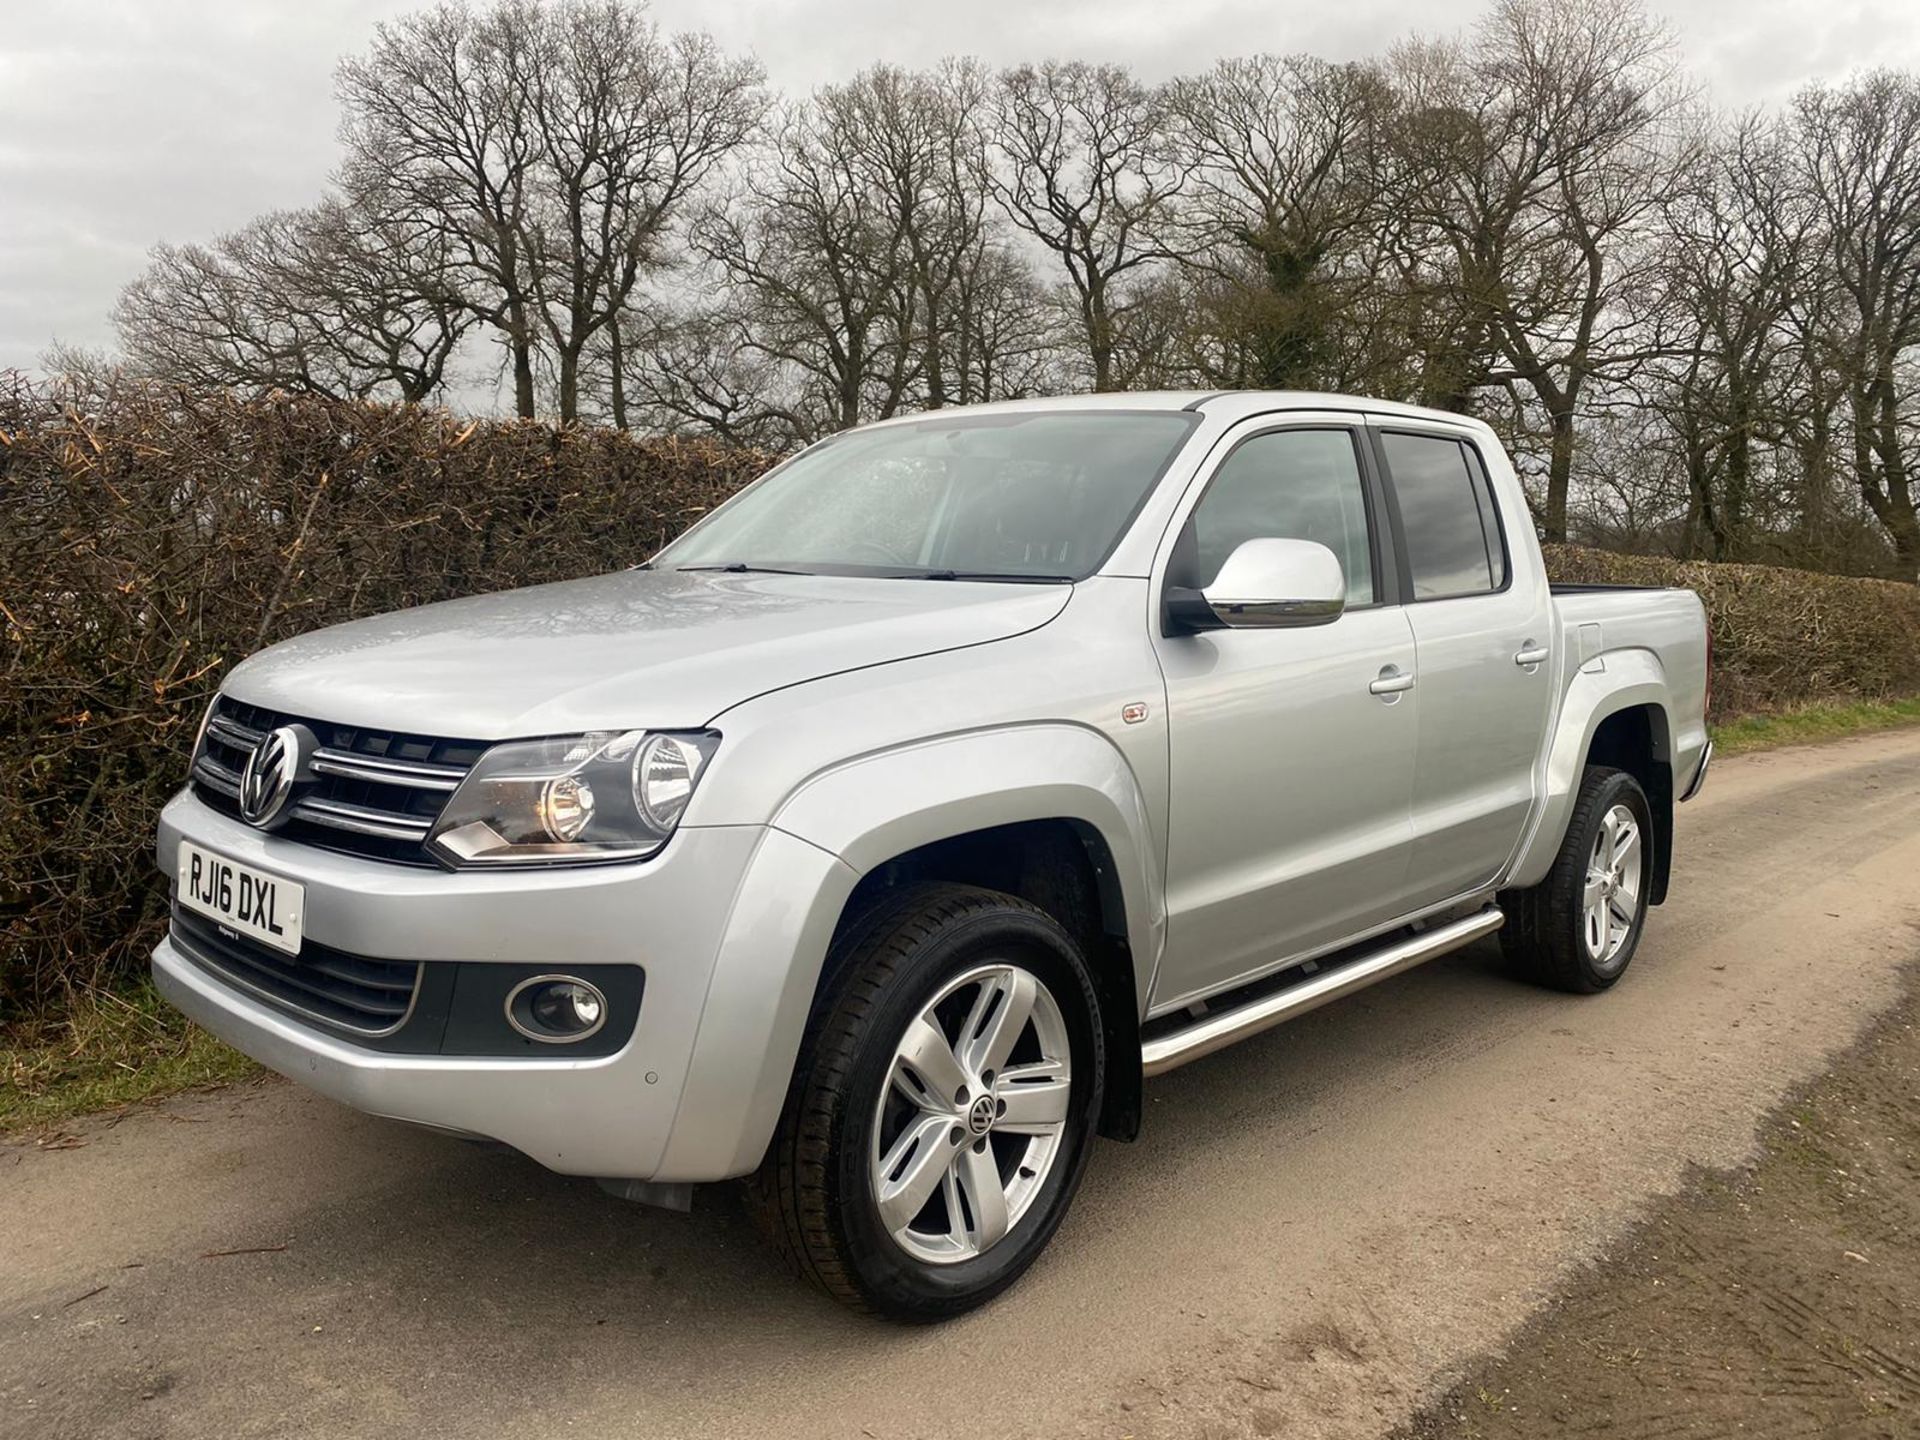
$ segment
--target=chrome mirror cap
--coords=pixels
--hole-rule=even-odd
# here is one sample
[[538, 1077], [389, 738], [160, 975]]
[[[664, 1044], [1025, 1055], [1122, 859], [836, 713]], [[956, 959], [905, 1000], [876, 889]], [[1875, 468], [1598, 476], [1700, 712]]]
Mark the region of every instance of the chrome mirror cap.
[[1340, 617], [1345, 608], [1346, 582], [1340, 560], [1327, 546], [1308, 540], [1269, 537], [1246, 540], [1229, 555], [1213, 582], [1199, 593], [1219, 625], [1226, 628], [1287, 628], [1327, 624]]

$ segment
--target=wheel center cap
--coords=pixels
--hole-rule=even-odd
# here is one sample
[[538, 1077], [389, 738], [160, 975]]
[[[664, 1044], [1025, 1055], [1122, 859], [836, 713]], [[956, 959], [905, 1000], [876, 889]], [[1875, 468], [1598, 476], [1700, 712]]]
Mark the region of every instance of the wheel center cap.
[[983, 1136], [990, 1130], [996, 1114], [996, 1103], [990, 1095], [983, 1095], [973, 1103], [968, 1112], [967, 1120], [969, 1131], [976, 1136]]

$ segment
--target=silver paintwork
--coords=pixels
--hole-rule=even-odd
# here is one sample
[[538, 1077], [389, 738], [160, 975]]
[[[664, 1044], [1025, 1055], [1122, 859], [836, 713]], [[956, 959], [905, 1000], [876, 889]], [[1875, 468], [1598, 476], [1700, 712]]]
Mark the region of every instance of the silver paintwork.
[[276, 645], [238, 665], [223, 688], [257, 706], [332, 722], [479, 741], [601, 731], [689, 729], [751, 697], [828, 675], [1018, 636], [1054, 619], [1071, 598], [1071, 587], [889, 581], [839, 577], [631, 570], [574, 581], [445, 602], [319, 630]]
[[[1007, 962], [972, 967], [941, 988], [899, 1037], [875, 1110], [868, 1176], [882, 1223], [900, 1247], [916, 1259], [942, 1265], [975, 1258], [999, 1243], [1021, 1221], [1060, 1157], [1073, 1080], [1069, 1034], [1060, 1007], [1047, 986], [1029, 971]], [[942, 1018], [943, 1006], [972, 992], [958, 1025]], [[1031, 1035], [1030, 1059], [1009, 1063], [1021, 1039]]]
[[[285, 1018], [160, 946], [154, 968], [164, 992], [239, 1048], [360, 1109], [503, 1140], [559, 1171], [676, 1184], [741, 1175], [757, 1167], [777, 1121], [835, 922], [858, 879], [907, 849], [972, 830], [1024, 820], [1067, 819], [1104, 846], [1143, 1022], [1371, 936], [1384, 952], [1421, 916], [1434, 926], [1545, 874], [1560, 844], [1590, 737], [1606, 716], [1630, 704], [1656, 706], [1655, 745], [1682, 789], [1705, 759], [1703, 609], [1688, 591], [1550, 595], [1518, 482], [1490, 430], [1464, 418], [1331, 395], [1118, 395], [1010, 404], [1003, 409], [1197, 407], [1200, 422], [1098, 574], [1068, 587], [641, 570], [438, 605], [318, 632], [267, 650], [234, 670], [226, 687], [240, 701], [323, 721], [488, 741], [625, 729], [716, 730], [723, 737], [672, 840], [649, 861], [576, 868], [449, 873], [321, 851], [241, 824], [182, 794], [162, 814], [159, 858], [169, 874], [180, 835], [307, 886], [306, 933], [321, 944], [391, 959], [642, 964], [647, 976], [640, 1025], [618, 1055], [583, 1060], [380, 1055]], [[1218, 462], [1240, 438], [1290, 424], [1357, 425], [1371, 417], [1468, 437], [1481, 449], [1508, 532], [1512, 580], [1499, 596], [1353, 607], [1315, 626], [1163, 635], [1159, 599], [1174, 537]]]

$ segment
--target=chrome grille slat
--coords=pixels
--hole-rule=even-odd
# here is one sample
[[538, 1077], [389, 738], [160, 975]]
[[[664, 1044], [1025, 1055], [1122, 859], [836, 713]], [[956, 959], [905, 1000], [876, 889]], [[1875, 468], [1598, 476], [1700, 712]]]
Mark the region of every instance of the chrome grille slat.
[[229, 718], [216, 713], [208, 722], [208, 731], [235, 748], [253, 749], [265, 738], [265, 732], [251, 728]]
[[391, 839], [424, 840], [434, 822], [428, 818], [403, 817], [394, 813], [332, 800], [309, 798], [297, 801], [292, 808], [293, 817], [357, 833]]
[[363, 756], [329, 747], [322, 747], [313, 754], [312, 767], [316, 773], [451, 793], [466, 775], [465, 768], [406, 761], [394, 761], [379, 757]]
[[210, 786], [229, 798], [237, 800], [239, 792], [239, 778], [237, 773], [225, 767], [208, 755], [202, 754], [196, 761], [193, 767], [194, 778]]

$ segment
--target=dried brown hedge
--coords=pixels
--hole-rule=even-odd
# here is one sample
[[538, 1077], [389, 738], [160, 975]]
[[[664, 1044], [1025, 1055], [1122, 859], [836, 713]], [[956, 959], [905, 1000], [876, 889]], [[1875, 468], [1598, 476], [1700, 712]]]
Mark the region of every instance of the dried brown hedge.
[[1672, 561], [1565, 546], [1549, 546], [1546, 564], [1555, 581], [1668, 585], [1695, 589], [1705, 602], [1715, 643], [1714, 720], [1826, 700], [1902, 698], [1920, 693], [1920, 588], [1905, 584], [1754, 565]]
[[[644, 556], [766, 464], [765, 457], [720, 447], [521, 422], [463, 422], [439, 412], [286, 398], [260, 401], [132, 388], [87, 403], [15, 380], [0, 383], [0, 912], [0, 1020], [53, 1016], [70, 986], [101, 983], [139, 967], [160, 921], [164, 889], [149, 856], [156, 809], [181, 781], [193, 727], [226, 668], [263, 644], [350, 617], [476, 592], [607, 570]], [[1920, 692], [1920, 593], [1910, 587], [1745, 566], [1689, 565], [1556, 548], [1549, 563], [1560, 579], [1690, 584], [1708, 598], [1721, 660], [1715, 707], [1725, 715], [1831, 696], [1876, 697]]]
[[466, 422], [436, 411], [285, 398], [260, 401], [131, 387], [81, 407], [57, 390], [0, 379], [0, 1021], [53, 1012], [70, 984], [93, 984], [141, 964], [159, 921], [164, 891], [150, 858], [155, 812], [184, 776], [185, 749], [224, 670], [267, 642], [355, 616], [471, 593], [598, 572], [638, 561], [766, 465], [764, 457], [707, 443], [637, 439], [615, 432], [516, 422]]

